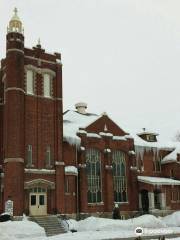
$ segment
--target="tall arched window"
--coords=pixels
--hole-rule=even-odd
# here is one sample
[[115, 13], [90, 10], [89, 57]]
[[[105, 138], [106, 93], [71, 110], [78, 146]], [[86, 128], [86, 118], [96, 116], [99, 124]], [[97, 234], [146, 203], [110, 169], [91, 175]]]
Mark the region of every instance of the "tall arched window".
[[126, 173], [126, 169], [125, 154], [122, 152], [118, 150], [114, 150], [112, 154], [112, 159], [113, 173], [113, 177], [114, 195], [114, 201], [117, 202], [126, 202], [127, 200], [127, 188]]
[[51, 90], [52, 85], [51, 87], [52, 84], [51, 83], [52, 79], [51, 81], [51, 75], [46, 73], [44, 75], [44, 96], [48, 98], [50, 98], [52, 94], [51, 93], [52, 88]]
[[87, 195], [88, 199], [88, 203], [95, 203], [100, 202], [102, 201], [101, 186], [101, 167], [100, 152], [99, 150], [92, 148], [86, 150], [86, 159], [87, 173], [88, 191]]
[[49, 146], [48, 145], [46, 149], [45, 162], [46, 164], [46, 168], [50, 168], [52, 165], [52, 160], [51, 151], [51, 147]]
[[34, 72], [31, 70], [27, 70], [26, 75], [26, 90], [27, 94], [34, 94]]

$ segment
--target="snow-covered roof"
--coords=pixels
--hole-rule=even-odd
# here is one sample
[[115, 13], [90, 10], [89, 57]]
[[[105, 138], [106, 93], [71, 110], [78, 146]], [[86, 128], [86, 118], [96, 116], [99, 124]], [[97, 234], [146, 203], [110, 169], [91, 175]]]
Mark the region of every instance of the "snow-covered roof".
[[80, 145], [81, 140], [80, 139], [77, 135], [77, 133], [79, 130], [79, 128], [85, 128], [95, 121], [99, 118], [102, 117], [94, 114], [81, 114], [75, 111], [70, 110], [66, 112], [63, 117], [63, 138], [68, 142], [73, 145]]
[[180, 185], [180, 181], [179, 180], [175, 180], [170, 178], [152, 177], [146, 176], [138, 176], [138, 181], [145, 183], [146, 183], [154, 185]]
[[[92, 114], [88, 113], [86, 114], [82, 114], [76, 111], [71, 110], [64, 112], [63, 119], [63, 137], [65, 141], [72, 145], [80, 146], [81, 142], [81, 140], [79, 136], [77, 136], [77, 133], [86, 134], [87, 138], [88, 137], [100, 138], [105, 135], [113, 138], [113, 140], [122, 140], [126, 141], [129, 137], [134, 139], [135, 151], [137, 156], [139, 156], [139, 154], [142, 158], [145, 150], [147, 151], [152, 150], [156, 153], [160, 150], [175, 151], [177, 147], [177, 144], [173, 142], [162, 142], [157, 139], [157, 142], [148, 142], [136, 134], [127, 135], [123, 136], [115, 136], [114, 137], [112, 133], [102, 132], [98, 133], [100, 134], [92, 133], [87, 133], [84, 129], [97, 120], [102, 116], [100, 115]], [[177, 153], [173, 151], [173, 155], [168, 155], [168, 158], [164, 158], [162, 162], [162, 163], [166, 163], [167, 160], [175, 160]], [[180, 152], [180, 148], [176, 151]], [[152, 131], [147, 131], [150, 132], [154, 132]]]
[[173, 162], [176, 162], [177, 160], [177, 154], [180, 154], [180, 142], [176, 142], [174, 143], [175, 147], [174, 151], [173, 151], [162, 159], [162, 164]]
[[77, 175], [78, 173], [78, 169], [74, 166], [65, 166], [65, 173], [71, 173]]
[[132, 134], [133, 139], [134, 137], [134, 142], [135, 146], [139, 146], [149, 148], [155, 148], [167, 150], [171, 150], [171, 151], [175, 149], [176, 148], [176, 144], [172, 142], [163, 142], [158, 140], [157, 142], [149, 142], [145, 140], [144, 140], [139, 136], [136, 134]]
[[148, 131], [144, 131], [137, 134], [138, 135], [151, 135], [158, 136], [159, 134], [154, 132]]
[[63, 118], [63, 136], [64, 140], [71, 144], [71, 145], [75, 145], [80, 146], [81, 141], [80, 137], [77, 136], [77, 133], [86, 134], [87, 137], [101, 138], [103, 136], [112, 137], [113, 140], [116, 140], [127, 141], [128, 138], [132, 138], [133, 137], [129, 135], [121, 136], [115, 136], [111, 133], [107, 132], [91, 133], [87, 133], [84, 129], [94, 122], [99, 119], [102, 115], [90, 114], [91, 113], [83, 114], [82, 114], [76, 111], [68, 110], [70, 111], [65, 112]]

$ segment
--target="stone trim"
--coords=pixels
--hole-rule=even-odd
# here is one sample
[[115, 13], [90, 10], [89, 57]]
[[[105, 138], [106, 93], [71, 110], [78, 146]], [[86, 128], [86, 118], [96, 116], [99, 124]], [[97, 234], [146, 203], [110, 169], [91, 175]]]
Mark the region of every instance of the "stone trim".
[[22, 39], [18, 38], [10, 38], [9, 41], [13, 42], [11, 41], [23, 42], [24, 44], [24, 41]]
[[36, 72], [39, 73], [40, 68], [38, 68], [30, 64], [28, 64], [24, 66], [25, 70], [28, 71], [26, 70], [31, 70]]
[[52, 70], [45, 68], [39, 68], [34, 66], [30, 64], [26, 64], [28, 65], [25, 65], [25, 70], [27, 71], [28, 70], [32, 70], [37, 73], [39, 74], [43, 74], [42, 75], [46, 73], [47, 73], [54, 77], [56, 76], [56, 73]]
[[64, 166], [66, 164], [64, 162], [60, 161], [56, 161], [55, 164], [57, 166]]
[[5, 158], [4, 161], [4, 163], [10, 163], [15, 162], [24, 163], [24, 159], [22, 158]]
[[78, 173], [66, 172], [65, 171], [65, 175], [78, 176]]
[[127, 202], [114, 202], [114, 204], [129, 204], [129, 201], [125, 201]]
[[21, 53], [24, 54], [24, 51], [16, 48], [11, 48], [13, 49], [9, 49], [5, 52], [9, 53], [8, 52], [16, 51]]
[[4, 73], [2, 79], [2, 81], [3, 83], [6, 77], [6, 73]]
[[[53, 77], [57, 76], [56, 75], [56, 73], [50, 69], [44, 68], [41, 69], [41, 74], [48, 74], [52, 76]], [[53, 79], [52, 78], [52, 80], [53, 80]]]
[[40, 98], [44, 98], [50, 100], [54, 100], [52, 101], [57, 100], [62, 100], [62, 98], [56, 98], [50, 97], [48, 98], [42, 95], [32, 95], [35, 97]]
[[86, 164], [78, 164], [78, 167], [81, 168], [86, 168]]
[[[57, 62], [50, 61], [42, 59], [40, 59], [41, 61], [46, 63], [55, 64], [56, 66]], [[38, 61], [39, 61], [39, 58], [37, 58], [29, 56], [25, 56], [25, 58], [32, 59]], [[58, 62], [58, 64], [59, 64], [59, 63]]]
[[105, 169], [108, 170], [112, 170], [113, 166], [112, 168], [112, 165], [105, 165]]
[[0, 173], [0, 177], [3, 178], [4, 178], [4, 173]]
[[61, 98], [54, 98], [54, 100], [62, 101], [61, 100], [63, 99]]
[[23, 89], [14, 87], [9, 87], [11, 88], [7, 88], [6, 87], [5, 92], [12, 91], [20, 91], [24, 93], [25, 95], [25, 91]]
[[48, 98], [42, 95], [38, 95], [25, 93], [26, 96], [28, 96], [40, 98], [46, 99], [50, 100], [55, 101], [55, 100], [62, 101], [62, 98], [54, 98], [52, 97]]
[[42, 179], [38, 178], [40, 179], [36, 179], [26, 182], [24, 182], [24, 189], [31, 189], [29, 188], [40, 186], [44, 186], [50, 189], [55, 189], [55, 183], [44, 179]]
[[88, 206], [93, 206], [104, 205], [104, 202], [98, 202], [94, 203], [88, 203]]
[[25, 168], [24, 171], [26, 173], [41, 174], [51, 174], [49, 175], [55, 174], [55, 170], [41, 169], [34, 169], [30, 168], [32, 169]]

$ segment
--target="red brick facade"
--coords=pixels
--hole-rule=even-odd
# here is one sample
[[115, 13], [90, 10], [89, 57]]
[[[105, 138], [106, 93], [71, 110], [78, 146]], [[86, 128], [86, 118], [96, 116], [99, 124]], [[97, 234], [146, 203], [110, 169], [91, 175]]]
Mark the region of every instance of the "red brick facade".
[[[148, 142], [145, 135], [139, 136], [144, 145], [139, 146], [133, 138], [123, 130], [105, 114], [96, 118], [92, 122], [85, 126], [79, 125], [75, 133], [78, 144], [69, 141], [65, 131], [73, 128], [73, 116], [84, 119], [91, 117], [90, 113], [74, 111], [68, 119], [68, 111], [64, 113], [64, 141], [63, 135], [62, 90], [62, 67], [60, 54], [56, 53], [52, 54], [46, 53], [39, 44], [32, 49], [24, 48], [24, 37], [22, 32], [10, 31], [7, 34], [7, 44], [6, 57], [1, 61], [0, 78], [0, 167], [1, 174], [0, 183], [0, 212], [4, 212], [5, 202], [10, 198], [14, 203], [14, 215], [30, 214], [30, 194], [33, 188], [45, 188], [47, 196], [47, 214], [59, 213], [64, 214], [103, 214], [111, 215], [115, 201], [114, 197], [113, 158], [113, 153], [119, 151], [125, 156], [126, 200], [118, 202], [122, 215], [134, 215], [138, 212], [143, 210], [143, 201], [148, 202], [148, 210], [175, 210], [180, 209], [180, 182], [169, 183], [172, 179], [180, 180], [180, 173], [179, 154], [176, 161], [167, 162], [160, 162], [160, 170], [155, 160], [163, 158], [175, 150], [145, 144]], [[88, 199], [87, 154], [88, 149], [97, 149], [100, 154], [100, 161], [101, 201], [90, 203]], [[44, 96], [44, 73], [51, 75], [51, 97]], [[27, 69], [33, 70], [33, 94], [27, 94]], [[147, 176], [158, 177], [159, 181], [163, 178], [167, 178], [169, 182], [153, 184], [152, 179], [148, 180]], [[27, 161], [27, 151], [29, 144], [32, 149], [31, 155], [32, 161], [30, 165]], [[46, 150], [50, 145], [51, 162], [47, 166], [46, 157]], [[67, 170], [67, 167], [74, 167], [75, 171]], [[156, 137], [152, 142], [156, 143]]]
[[[62, 161], [62, 66], [60, 62], [60, 53], [51, 54], [47, 53], [38, 45], [32, 49], [24, 48], [24, 37], [22, 33], [18, 32], [8, 32], [7, 37], [7, 43], [6, 58], [2, 60], [1, 77], [1, 97], [2, 101], [1, 108], [1, 166], [3, 166], [4, 178], [1, 179], [4, 189], [1, 201], [1, 209], [9, 197], [14, 201], [14, 215], [21, 215], [25, 212], [28, 213], [29, 205], [28, 189], [25, 189], [25, 183], [35, 179], [43, 179], [48, 180], [54, 183], [57, 182], [55, 189], [48, 189], [48, 202], [48, 211], [64, 212], [64, 201], [62, 197], [64, 193], [63, 181], [64, 177], [64, 167]], [[49, 168], [56, 171], [53, 175], [43, 174], [35, 174], [26, 172], [26, 168], [39, 169], [46, 169], [45, 156], [47, 146], [51, 146], [51, 152], [53, 159]], [[43, 96], [43, 74], [47, 72], [52, 75], [52, 95], [49, 99]], [[26, 87], [26, 69], [32, 69], [34, 73], [34, 95], [28, 95]], [[32, 145], [32, 165], [27, 167], [27, 146]]]

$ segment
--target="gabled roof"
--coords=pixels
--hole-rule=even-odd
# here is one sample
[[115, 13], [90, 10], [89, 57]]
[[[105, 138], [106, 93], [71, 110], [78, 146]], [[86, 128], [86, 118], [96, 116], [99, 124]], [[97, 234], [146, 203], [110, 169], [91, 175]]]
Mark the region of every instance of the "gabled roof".
[[126, 132], [116, 123], [106, 114], [108, 113], [103, 113], [100, 118], [96, 120], [96, 121], [92, 123], [88, 126], [87, 126], [86, 130], [92, 132], [101, 133], [103, 135], [104, 132], [106, 136], [107, 133], [111, 134], [111, 136], [115, 136], [122, 137], [128, 135], [128, 133]]
[[68, 110], [70, 111], [66, 111], [63, 116], [63, 138], [68, 142], [73, 145], [80, 145], [80, 139], [77, 135], [79, 128], [85, 128], [94, 122], [99, 118], [101, 117], [101, 116], [94, 114], [89, 113], [85, 114], [81, 114], [76, 111]]
[[[76, 111], [69, 110], [64, 113], [63, 118], [63, 137], [65, 141], [66, 141], [72, 145], [77, 145], [79, 146], [81, 141], [80, 137], [77, 136], [77, 133], [82, 133], [86, 134], [87, 137], [91, 137], [100, 138], [103, 136], [110, 136], [114, 139], [112, 140], [122, 140], [126, 141], [129, 136], [126, 132], [125, 132], [112, 120], [105, 113], [102, 115], [98, 115], [90, 113], [82, 114], [77, 111]], [[108, 129], [106, 125], [106, 124], [108, 123]]]
[[[151, 150], [151, 149], [156, 152], [160, 151], [158, 150], [162, 150], [173, 151], [162, 160], [162, 163], [166, 163], [168, 161], [176, 161], [177, 153], [178, 152], [180, 152], [180, 142], [179, 145], [179, 151], [177, 148], [177, 144], [173, 142], [167, 143], [168, 142], [164, 143], [158, 141], [156, 142], [148, 142], [144, 140], [136, 134], [128, 135], [112, 120], [108, 117], [112, 124], [117, 127], [117, 130], [119, 128], [120, 133], [122, 130], [122, 133], [117, 136], [113, 135], [110, 130], [110, 132], [101, 132], [91, 131], [91, 127], [92, 129], [95, 124], [98, 125], [99, 122], [102, 117], [102, 121], [105, 115], [99, 115], [91, 113], [82, 114], [76, 111], [70, 110], [67, 111], [63, 113], [63, 136], [64, 140], [68, 142], [69, 144], [74, 145], [80, 146], [81, 142], [80, 136], [76, 136], [78, 132], [84, 133], [89, 137], [93, 137], [100, 138], [104, 135], [108, 136], [112, 136], [114, 140], [127, 140], [127, 138], [133, 138], [136, 152], [136, 155], [143, 155], [144, 150]], [[101, 123], [104, 121], [100, 122]]]

